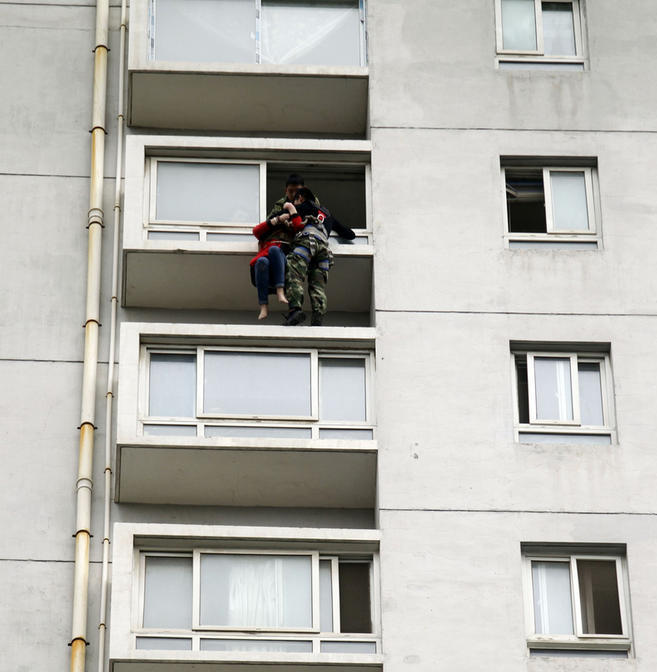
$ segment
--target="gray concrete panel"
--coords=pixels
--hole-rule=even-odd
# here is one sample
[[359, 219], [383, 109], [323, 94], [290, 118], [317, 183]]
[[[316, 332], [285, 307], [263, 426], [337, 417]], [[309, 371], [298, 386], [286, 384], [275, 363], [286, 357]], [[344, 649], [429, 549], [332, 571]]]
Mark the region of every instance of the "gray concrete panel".
[[[657, 255], [656, 206], [654, 199], [653, 158], [657, 151], [657, 136], [618, 133], [604, 134], [511, 133], [476, 131], [453, 132], [419, 131], [376, 131], [373, 138], [376, 148], [372, 162], [374, 210], [376, 309], [594, 313], [656, 313], [657, 280], [651, 266], [639, 261]], [[602, 249], [596, 251], [568, 250], [510, 250], [505, 248], [505, 199], [500, 164], [500, 156], [598, 158], [599, 210], [597, 219], [602, 233]]]
[[[383, 508], [421, 508], [580, 511], [655, 513], [653, 468], [654, 442], [651, 427], [657, 402], [654, 381], [657, 374], [657, 364], [651, 351], [657, 336], [657, 320], [648, 318], [440, 314], [378, 314], [377, 362], [379, 473], [379, 505]], [[522, 444], [514, 442], [514, 397], [510, 349], [512, 339], [550, 343], [610, 343], [618, 442], [611, 445]], [[404, 389], [404, 395], [387, 394], [385, 390]]]
[[597, 0], [585, 3], [585, 37], [589, 36], [587, 54], [591, 62], [585, 72], [568, 72], [545, 70], [498, 70], [495, 66], [496, 46], [494, 0], [464, 0], [456, 3], [445, 0], [415, 0], [401, 4], [392, 0], [370, 2], [368, 15], [371, 91], [371, 127], [570, 129], [656, 130], [656, 116], [645, 113], [657, 105], [657, 77], [653, 64], [657, 56], [657, 45], [653, 38], [657, 28], [657, 20], [651, 0], [640, 0], [632, 4], [632, 17], [642, 17], [639, 21], [628, 20], [626, 4], [610, 0]]
[[[386, 655], [386, 669], [398, 670], [411, 669], [423, 672], [484, 669], [491, 672], [542, 672], [548, 669], [563, 672], [616, 672], [631, 670], [653, 670], [657, 647], [649, 626], [657, 597], [654, 585], [654, 566], [643, 558], [654, 556], [655, 516], [590, 516], [449, 512], [382, 511], [381, 567], [383, 618], [383, 638]], [[529, 541], [571, 543], [626, 543], [633, 646], [629, 659], [550, 658], [551, 665], [540, 659], [528, 660], [524, 619], [525, 611], [522, 580], [521, 543]]]

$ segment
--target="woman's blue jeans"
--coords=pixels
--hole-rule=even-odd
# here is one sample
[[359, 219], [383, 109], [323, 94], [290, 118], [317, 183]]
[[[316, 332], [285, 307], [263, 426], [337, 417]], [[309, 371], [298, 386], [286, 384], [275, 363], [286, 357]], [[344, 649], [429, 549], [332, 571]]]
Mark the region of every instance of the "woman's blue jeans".
[[255, 284], [257, 289], [259, 305], [268, 304], [268, 296], [272, 288], [285, 287], [285, 268], [286, 262], [284, 253], [278, 246], [274, 246], [269, 249], [266, 257], [262, 257], [257, 260], [255, 264], [254, 271]]

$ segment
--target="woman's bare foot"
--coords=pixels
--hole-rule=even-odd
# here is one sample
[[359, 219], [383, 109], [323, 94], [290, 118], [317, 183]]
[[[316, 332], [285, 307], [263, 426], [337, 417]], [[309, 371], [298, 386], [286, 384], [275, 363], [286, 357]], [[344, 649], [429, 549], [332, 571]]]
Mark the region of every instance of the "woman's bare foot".
[[286, 304], [290, 303], [289, 302], [285, 295], [283, 287], [278, 287], [276, 290], [276, 294], [279, 302]]
[[268, 306], [265, 304], [261, 305], [260, 306], [260, 311], [258, 316], [258, 320], [262, 320], [268, 317]]

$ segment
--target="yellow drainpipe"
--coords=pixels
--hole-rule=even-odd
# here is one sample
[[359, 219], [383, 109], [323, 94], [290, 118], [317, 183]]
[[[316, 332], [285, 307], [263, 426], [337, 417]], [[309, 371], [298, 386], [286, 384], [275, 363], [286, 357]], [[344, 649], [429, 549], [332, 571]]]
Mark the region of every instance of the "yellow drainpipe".
[[109, 0], [96, 0], [96, 38], [94, 52], [93, 96], [92, 109], [90, 205], [88, 215], [88, 255], [84, 353], [81, 410], [78, 471], [76, 485], [77, 513], [76, 520], [72, 627], [70, 672], [84, 672], [86, 658], [89, 564], [94, 437], [95, 427], [95, 406], [100, 318], [100, 292], [102, 229], [104, 225], [103, 194], [108, 43], [109, 21]]

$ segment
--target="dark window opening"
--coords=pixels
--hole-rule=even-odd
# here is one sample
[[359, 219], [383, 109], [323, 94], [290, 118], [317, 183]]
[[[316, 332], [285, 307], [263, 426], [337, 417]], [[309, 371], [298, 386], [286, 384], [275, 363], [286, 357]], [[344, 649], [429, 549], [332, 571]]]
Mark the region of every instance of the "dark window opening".
[[528, 397], [529, 393], [528, 386], [527, 359], [526, 355], [515, 355], [515, 361], [517, 382], [519, 423], [529, 423], [529, 402]]
[[577, 560], [577, 564], [582, 618], [582, 631], [587, 634], [599, 634], [622, 635], [622, 626], [616, 568], [616, 561], [600, 560]]
[[370, 563], [362, 562], [341, 562], [339, 564], [340, 628], [341, 633], [372, 633], [370, 577]]
[[547, 233], [545, 206], [545, 197], [542, 170], [536, 170], [517, 172], [506, 169], [506, 195], [508, 222], [508, 232], [525, 233]]

